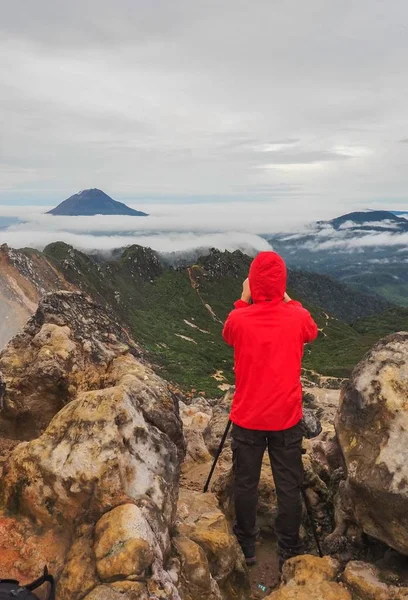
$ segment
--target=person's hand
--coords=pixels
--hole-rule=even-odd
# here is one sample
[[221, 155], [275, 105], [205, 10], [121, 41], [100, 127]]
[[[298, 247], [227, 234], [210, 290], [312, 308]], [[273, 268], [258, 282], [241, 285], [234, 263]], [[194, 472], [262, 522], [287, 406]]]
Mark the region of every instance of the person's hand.
[[241, 300], [247, 303], [250, 303], [251, 298], [251, 294], [249, 282], [249, 281], [248, 277], [243, 283], [243, 288], [241, 298]]
[[285, 299], [283, 299], [285, 303], [291, 302], [292, 299], [289, 296], [285, 291], [284, 298]]

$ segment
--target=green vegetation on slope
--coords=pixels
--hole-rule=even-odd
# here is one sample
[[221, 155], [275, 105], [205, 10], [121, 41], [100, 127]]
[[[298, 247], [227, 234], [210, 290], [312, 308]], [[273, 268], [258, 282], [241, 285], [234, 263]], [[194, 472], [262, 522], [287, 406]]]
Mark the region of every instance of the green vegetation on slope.
[[327, 275], [303, 271], [289, 270], [288, 284], [295, 292], [300, 297], [308, 300], [310, 304], [318, 306], [325, 309], [329, 314], [336, 317], [346, 323], [352, 323], [360, 318], [375, 315], [392, 307], [392, 304], [369, 290], [365, 293], [352, 288], [344, 283], [338, 281]]
[[[220, 394], [220, 381], [215, 377], [220, 370], [227, 383], [233, 383], [233, 351], [221, 340], [222, 324], [241, 291], [242, 281], [246, 277], [251, 259], [240, 252], [228, 253], [212, 251], [210, 255], [199, 259], [196, 264], [188, 268], [174, 269], [162, 265], [157, 255], [149, 249], [133, 246], [125, 250], [119, 259], [106, 262], [98, 261], [62, 243], [56, 243], [46, 248], [43, 254], [64, 274], [65, 278], [93, 296], [97, 301], [105, 304], [130, 331], [135, 339], [145, 348], [151, 361], [164, 377], [187, 389], [195, 389], [211, 395]], [[312, 299], [299, 295], [295, 282], [301, 280], [301, 290], [316, 283], [314, 274], [312, 283], [306, 283], [307, 273], [290, 280], [296, 286], [289, 291], [292, 296], [302, 301], [312, 313], [321, 331], [319, 339], [305, 350], [304, 366], [325, 375], [347, 377], [355, 365], [378, 339], [394, 331], [408, 328], [408, 309], [394, 309], [387, 311], [384, 316], [373, 316], [359, 321], [353, 326], [345, 323], [316, 306], [319, 296], [315, 293]], [[344, 301], [340, 296], [337, 301], [338, 309], [344, 311], [347, 305], [358, 312], [362, 306], [352, 307], [352, 292]], [[323, 278], [328, 286], [331, 279]]]
[[408, 331], [408, 309], [397, 307], [395, 307], [383, 313], [377, 319], [369, 318], [360, 319], [354, 323], [353, 328], [360, 334], [370, 337], [375, 341], [387, 335], [391, 332]]

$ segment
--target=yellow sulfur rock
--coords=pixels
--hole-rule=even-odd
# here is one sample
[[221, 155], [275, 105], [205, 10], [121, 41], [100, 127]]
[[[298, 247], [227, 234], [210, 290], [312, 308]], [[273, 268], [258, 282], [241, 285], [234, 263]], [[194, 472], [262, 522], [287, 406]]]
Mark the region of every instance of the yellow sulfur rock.
[[119, 577], [123, 578], [136, 575], [141, 575], [152, 563], [154, 559], [154, 553], [153, 549], [154, 541], [153, 534], [147, 522], [140, 509], [131, 503], [117, 507], [103, 516], [97, 524], [95, 531], [95, 551], [97, 572], [101, 580], [108, 581]]
[[280, 589], [272, 593], [266, 600], [353, 600], [350, 592], [342, 585], [334, 581], [340, 571], [340, 566], [338, 562], [329, 557], [319, 558], [314, 556], [306, 555], [291, 559], [284, 564], [283, 576], [285, 583]]

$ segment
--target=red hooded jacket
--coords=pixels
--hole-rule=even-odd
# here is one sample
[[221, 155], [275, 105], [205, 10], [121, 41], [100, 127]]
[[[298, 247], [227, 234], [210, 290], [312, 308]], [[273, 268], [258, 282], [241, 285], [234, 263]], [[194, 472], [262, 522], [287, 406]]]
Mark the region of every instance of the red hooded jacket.
[[234, 348], [236, 387], [230, 419], [237, 425], [248, 429], [261, 430], [285, 430], [297, 424], [302, 419], [302, 390], [300, 378], [304, 344], [314, 341], [318, 334], [318, 328], [310, 314], [299, 302], [293, 301], [285, 303], [283, 299], [286, 290], [287, 276], [286, 266], [282, 258], [274, 252], [261, 252], [252, 262], [249, 273], [249, 281], [253, 305], [240, 300], [235, 303], [236, 310], [232, 311], [228, 317], [223, 330], [223, 336], [226, 342]]

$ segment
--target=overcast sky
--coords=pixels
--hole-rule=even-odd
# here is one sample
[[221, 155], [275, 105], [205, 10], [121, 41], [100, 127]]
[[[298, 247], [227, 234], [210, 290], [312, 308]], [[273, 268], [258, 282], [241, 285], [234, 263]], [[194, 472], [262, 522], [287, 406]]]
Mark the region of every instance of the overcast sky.
[[324, 218], [358, 208], [408, 208], [407, 196], [408, 184], [408, 1], [402, 0], [159, 0], [38, 0], [23, 3], [0, 0], [0, 204], [56, 204], [81, 189], [98, 186], [117, 199], [134, 203], [196, 201], [248, 201], [262, 203], [296, 218], [310, 214]]

